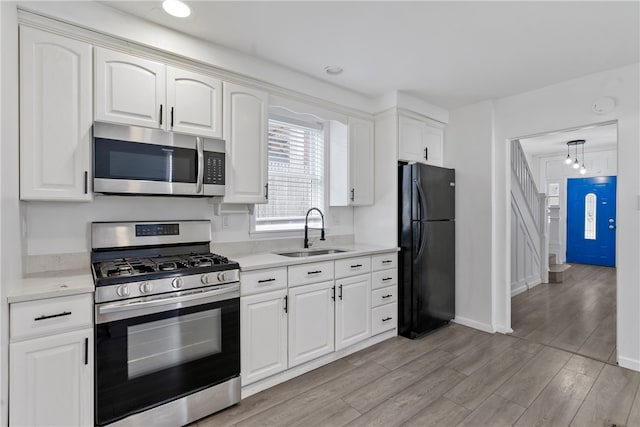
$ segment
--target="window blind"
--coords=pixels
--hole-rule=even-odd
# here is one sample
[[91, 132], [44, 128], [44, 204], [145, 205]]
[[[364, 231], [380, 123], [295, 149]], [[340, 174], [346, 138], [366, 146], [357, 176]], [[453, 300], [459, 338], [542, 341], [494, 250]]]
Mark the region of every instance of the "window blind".
[[[303, 227], [306, 213], [310, 207], [324, 208], [324, 133], [321, 125], [305, 124], [291, 120], [270, 118], [269, 122], [268, 141], [268, 179], [269, 199], [267, 204], [255, 205], [256, 231], [299, 229]], [[317, 221], [314, 214], [313, 221]]]

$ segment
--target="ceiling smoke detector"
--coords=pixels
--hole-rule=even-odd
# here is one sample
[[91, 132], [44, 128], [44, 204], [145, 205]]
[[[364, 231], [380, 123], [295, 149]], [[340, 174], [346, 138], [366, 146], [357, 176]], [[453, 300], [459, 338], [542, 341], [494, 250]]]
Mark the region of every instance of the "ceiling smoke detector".
[[325, 66], [324, 69], [325, 73], [332, 76], [341, 74], [343, 72], [343, 68], [339, 66]]
[[183, 2], [179, 0], [165, 0], [162, 4], [164, 10], [169, 14], [175, 17], [183, 18], [188, 17], [191, 13], [190, 7]]

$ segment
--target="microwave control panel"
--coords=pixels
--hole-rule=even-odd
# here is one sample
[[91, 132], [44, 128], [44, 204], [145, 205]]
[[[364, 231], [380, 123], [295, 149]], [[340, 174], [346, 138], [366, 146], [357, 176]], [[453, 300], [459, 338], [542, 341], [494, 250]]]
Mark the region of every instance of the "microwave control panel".
[[225, 154], [218, 152], [209, 152], [205, 151], [204, 154], [204, 184], [223, 185], [225, 184]]

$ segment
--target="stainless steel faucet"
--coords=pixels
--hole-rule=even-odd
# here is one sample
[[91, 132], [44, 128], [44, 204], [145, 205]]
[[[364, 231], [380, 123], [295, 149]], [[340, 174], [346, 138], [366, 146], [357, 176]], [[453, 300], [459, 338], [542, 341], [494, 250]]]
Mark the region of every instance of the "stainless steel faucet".
[[320, 240], [323, 241], [325, 240], [324, 217], [324, 216], [321, 210], [315, 207], [312, 207], [307, 211], [305, 219], [304, 236], [304, 248], [309, 248], [308, 229], [319, 229], [317, 228], [308, 227], [308, 218], [310, 213], [315, 210], [320, 214], [322, 222], [322, 227], [320, 228], [321, 234]]

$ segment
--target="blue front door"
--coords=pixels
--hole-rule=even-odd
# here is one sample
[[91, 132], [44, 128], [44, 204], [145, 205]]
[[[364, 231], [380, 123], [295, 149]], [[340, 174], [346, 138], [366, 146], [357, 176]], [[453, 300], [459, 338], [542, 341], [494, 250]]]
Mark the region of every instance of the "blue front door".
[[616, 205], [616, 176], [580, 178], [569, 178], [567, 184], [567, 252], [566, 256], [567, 262], [615, 267]]

